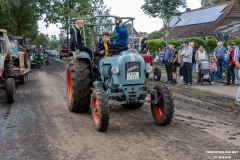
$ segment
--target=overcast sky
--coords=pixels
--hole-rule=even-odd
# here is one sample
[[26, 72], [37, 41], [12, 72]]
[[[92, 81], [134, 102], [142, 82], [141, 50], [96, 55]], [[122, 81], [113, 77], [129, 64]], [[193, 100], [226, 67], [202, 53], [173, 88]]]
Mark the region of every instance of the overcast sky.
[[[111, 14], [113, 15], [133, 17], [135, 18], [134, 24], [135, 30], [150, 33], [156, 30], [160, 30], [162, 26], [162, 22], [161, 19], [157, 18], [149, 18], [149, 16], [144, 14], [141, 8], [141, 7], [144, 3], [144, 0], [118, 0], [120, 1], [112, 0], [104, 0], [105, 4], [106, 5], [111, 8]], [[46, 29], [44, 21], [39, 21], [39, 31], [45, 34], [54, 35], [58, 35], [59, 33], [59, 26], [53, 25], [49, 25], [51, 26], [47, 28]], [[200, 8], [201, 6], [201, 0], [186, 0], [188, 8], [194, 9], [196, 8]]]

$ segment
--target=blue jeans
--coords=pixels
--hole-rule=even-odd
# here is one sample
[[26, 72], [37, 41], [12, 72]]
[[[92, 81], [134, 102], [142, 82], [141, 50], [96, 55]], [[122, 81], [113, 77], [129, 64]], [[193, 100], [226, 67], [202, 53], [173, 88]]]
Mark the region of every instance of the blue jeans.
[[213, 82], [215, 79], [215, 74], [217, 73], [213, 72], [211, 74], [211, 81]]
[[192, 77], [194, 75], [194, 71], [196, 64], [197, 63], [192, 63], [191, 69]]
[[218, 70], [217, 78], [222, 79], [223, 69], [225, 62], [224, 64], [224, 60], [218, 60], [217, 63], [217, 72]]
[[[236, 101], [240, 103], [240, 88], [239, 86], [238, 92], [236, 97]], [[238, 69], [238, 78], [240, 75], [240, 69]]]

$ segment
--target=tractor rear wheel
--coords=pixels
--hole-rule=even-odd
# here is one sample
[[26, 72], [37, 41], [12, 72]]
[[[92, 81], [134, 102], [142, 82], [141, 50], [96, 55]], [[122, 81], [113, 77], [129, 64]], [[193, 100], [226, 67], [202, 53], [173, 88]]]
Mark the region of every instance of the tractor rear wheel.
[[25, 84], [26, 83], [28, 78], [28, 74], [23, 74], [25, 75], [20, 76], [20, 82], [21, 84]]
[[103, 89], [94, 89], [92, 94], [91, 97], [91, 102], [92, 114], [95, 126], [95, 127], [99, 132], [103, 132], [107, 130], [108, 129], [109, 121], [109, 112], [108, 103], [108, 99], [107, 95]]
[[74, 112], [86, 112], [89, 110], [91, 94], [91, 89], [92, 85], [90, 69], [89, 64], [86, 60], [82, 59], [73, 59], [71, 58], [67, 60], [66, 73], [66, 81], [67, 99], [69, 111]]
[[[160, 125], [164, 126], [169, 125], [172, 120], [174, 112], [174, 101], [171, 93], [167, 86], [162, 84], [161, 84], [154, 86], [154, 90], [158, 91], [157, 92], [157, 95], [158, 103], [156, 106], [153, 101], [151, 104], [151, 109], [153, 117], [157, 124]], [[152, 94], [152, 100], [154, 100], [154, 94]]]
[[14, 103], [15, 100], [16, 90], [15, 82], [13, 78], [7, 78], [5, 81], [6, 90], [5, 90], [6, 92], [6, 96], [8, 104], [9, 103]]

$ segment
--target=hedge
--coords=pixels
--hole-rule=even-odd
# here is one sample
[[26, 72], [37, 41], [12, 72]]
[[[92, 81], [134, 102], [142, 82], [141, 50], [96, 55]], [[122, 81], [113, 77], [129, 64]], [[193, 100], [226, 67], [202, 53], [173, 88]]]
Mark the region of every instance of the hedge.
[[[175, 46], [175, 48], [177, 48], [183, 44], [183, 40], [173, 40], [169, 41], [163, 40], [148, 40], [149, 48], [150, 53], [159, 52], [159, 51], [163, 51], [166, 45], [166, 42], [169, 42]], [[208, 53], [212, 53], [214, 49], [217, 45], [216, 44], [216, 40], [217, 39], [213, 38], [206, 40], [195, 38], [188, 38], [186, 39], [190, 42], [194, 42], [195, 44], [195, 49], [198, 49], [199, 45], [203, 45], [205, 49]], [[237, 44], [235, 45], [240, 45], [240, 38], [234, 40], [230, 40], [224, 43], [225, 46], [230, 43], [234, 42]]]

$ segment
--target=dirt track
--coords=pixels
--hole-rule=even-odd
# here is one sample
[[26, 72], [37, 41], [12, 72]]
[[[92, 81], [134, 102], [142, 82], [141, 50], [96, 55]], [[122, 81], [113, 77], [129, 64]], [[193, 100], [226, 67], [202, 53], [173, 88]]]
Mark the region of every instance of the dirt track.
[[[143, 108], [135, 110], [127, 110], [117, 106], [110, 109], [110, 123], [108, 131], [104, 133], [97, 132], [94, 127], [91, 115], [87, 114], [76, 114], [68, 111], [65, 96], [65, 73], [64, 63], [52, 59], [49, 67], [44, 66], [41, 70], [33, 69], [30, 75], [27, 84], [19, 86], [17, 92], [17, 101], [12, 105], [7, 105], [3, 94], [0, 95], [0, 147], [0, 160], [11, 159], [37, 159], [41, 160], [56, 159], [78, 160], [82, 159], [117, 160], [144, 160], [194, 160], [217, 159], [213, 156], [221, 156], [224, 154], [214, 154], [206, 153], [206, 151], [240, 151], [240, 109], [226, 108], [224, 103], [221, 108], [221, 101], [215, 103], [195, 97], [193, 93], [191, 98], [186, 94], [178, 94], [183, 92], [187, 93], [185, 90], [173, 88], [175, 101], [175, 116], [171, 125], [166, 127], [157, 126], [154, 122], [150, 112], [150, 108], [147, 103]], [[230, 154], [232, 160], [240, 160], [240, 153]], [[224, 97], [224, 101], [232, 101], [231, 98]]]

